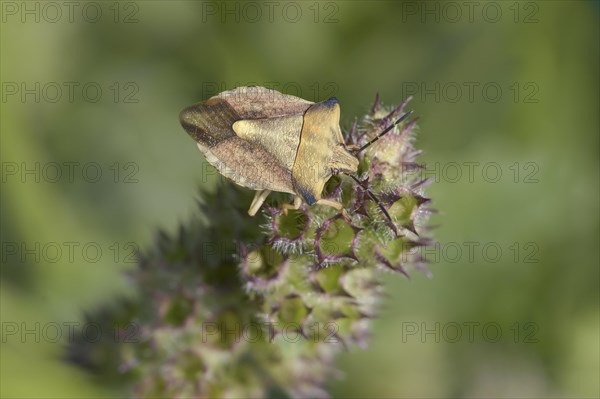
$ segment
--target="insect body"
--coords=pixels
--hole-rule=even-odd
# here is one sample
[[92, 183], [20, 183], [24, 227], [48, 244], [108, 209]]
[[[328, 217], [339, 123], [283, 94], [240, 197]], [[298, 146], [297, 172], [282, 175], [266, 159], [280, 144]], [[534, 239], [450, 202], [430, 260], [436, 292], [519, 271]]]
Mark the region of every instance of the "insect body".
[[[241, 186], [256, 190], [256, 194], [248, 212], [253, 217], [272, 191], [289, 193], [295, 196], [293, 204], [284, 204], [284, 209], [298, 209], [303, 201], [310, 205], [318, 204], [331, 206], [345, 213], [340, 202], [320, 198], [324, 185], [333, 174], [343, 173], [352, 175], [357, 172], [359, 162], [356, 154], [368, 146], [363, 146], [359, 150], [345, 144], [339, 125], [340, 107], [335, 97], [316, 104], [291, 95], [283, 94], [267, 88], [252, 86], [223, 92], [205, 101], [186, 108], [180, 114], [180, 122], [188, 134], [197, 142], [197, 146], [209, 162], [223, 175]], [[377, 139], [406, 117], [406, 114], [372, 141]]]

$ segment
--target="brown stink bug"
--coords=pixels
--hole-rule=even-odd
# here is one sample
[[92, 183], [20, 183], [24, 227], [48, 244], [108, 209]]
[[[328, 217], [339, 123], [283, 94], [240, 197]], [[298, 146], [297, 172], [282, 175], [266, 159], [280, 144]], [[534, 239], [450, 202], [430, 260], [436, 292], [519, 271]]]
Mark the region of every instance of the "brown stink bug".
[[[341, 203], [321, 198], [324, 185], [332, 175], [340, 173], [348, 174], [360, 185], [359, 181], [355, 176], [359, 162], [357, 155], [407, 117], [408, 112], [368, 143], [359, 148], [345, 144], [339, 124], [340, 118], [340, 106], [335, 98], [316, 103], [262, 87], [252, 86], [239, 88], [223, 92], [207, 100], [188, 107], [180, 113], [180, 122], [188, 134], [197, 142], [197, 146], [209, 162], [223, 175], [241, 186], [257, 191], [248, 212], [251, 216], [255, 215], [271, 191], [289, 193], [295, 195], [293, 204], [285, 204], [284, 209], [298, 209], [303, 201], [310, 205], [318, 204], [332, 206], [347, 215]], [[391, 221], [387, 212], [371, 192], [367, 190], [370, 197], [377, 202], [385, 215]]]

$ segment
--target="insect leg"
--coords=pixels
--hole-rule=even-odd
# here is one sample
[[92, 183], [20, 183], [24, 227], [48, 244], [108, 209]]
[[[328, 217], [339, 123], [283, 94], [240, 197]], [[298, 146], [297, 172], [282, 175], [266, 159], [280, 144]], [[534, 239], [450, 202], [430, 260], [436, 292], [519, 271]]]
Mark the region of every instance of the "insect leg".
[[254, 216], [260, 208], [266, 199], [267, 197], [271, 192], [270, 190], [258, 190], [255, 195], [250, 207], [248, 211], [249, 216]]
[[349, 215], [345, 209], [344, 208], [342, 203], [330, 200], [324, 199], [319, 199], [316, 204], [330, 206], [336, 209], [341, 212], [343, 217], [348, 220], [350, 219]]
[[289, 209], [291, 209], [298, 210], [301, 205], [302, 201], [302, 198], [299, 196], [295, 196], [294, 199], [293, 204], [287, 204], [287, 203], [282, 205], [282, 209], [284, 214], [287, 215], [288, 208]]

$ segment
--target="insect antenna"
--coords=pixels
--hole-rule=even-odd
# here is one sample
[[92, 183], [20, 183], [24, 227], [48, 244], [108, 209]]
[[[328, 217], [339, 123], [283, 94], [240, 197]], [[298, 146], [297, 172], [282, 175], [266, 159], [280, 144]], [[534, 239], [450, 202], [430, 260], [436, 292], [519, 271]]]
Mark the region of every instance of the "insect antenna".
[[378, 140], [383, 136], [393, 129], [394, 127], [402, 122], [407, 118], [413, 113], [413, 109], [404, 114], [398, 119], [393, 123], [385, 129], [378, 135], [370, 141], [358, 149], [355, 153], [357, 154], [361, 152], [367, 148]]
[[397, 229], [390, 216], [386, 209], [384, 208], [380, 201], [371, 190], [364, 186], [363, 185], [361, 181], [355, 176], [353, 175], [349, 175], [362, 189], [366, 191], [369, 196], [377, 205], [385, 216], [388, 221], [390, 226], [394, 232], [397, 237], [398, 233]]

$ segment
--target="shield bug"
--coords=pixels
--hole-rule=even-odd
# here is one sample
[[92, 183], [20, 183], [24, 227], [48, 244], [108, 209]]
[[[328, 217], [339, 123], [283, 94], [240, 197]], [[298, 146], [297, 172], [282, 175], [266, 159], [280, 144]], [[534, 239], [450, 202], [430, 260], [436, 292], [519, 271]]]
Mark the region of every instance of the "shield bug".
[[[271, 191], [294, 194], [293, 204], [284, 204], [283, 209], [298, 209], [303, 201], [310, 205], [318, 204], [332, 206], [347, 216], [342, 204], [338, 202], [321, 198], [324, 185], [332, 175], [341, 173], [350, 175], [358, 184], [362, 186], [355, 174], [359, 165], [358, 154], [405, 119], [412, 111], [405, 114], [368, 143], [360, 147], [346, 145], [339, 125], [340, 117], [340, 108], [336, 97], [316, 103], [262, 87], [252, 86], [239, 88], [223, 92], [204, 101], [185, 108], [180, 114], [180, 123], [189, 135], [197, 142], [197, 146], [211, 164], [223, 175], [239, 185], [257, 191], [248, 211], [251, 216], [255, 215]], [[390, 221], [389, 215], [370, 190], [363, 187]]]

